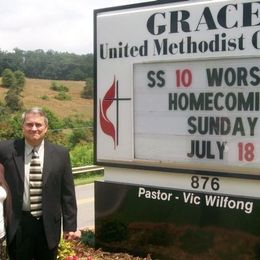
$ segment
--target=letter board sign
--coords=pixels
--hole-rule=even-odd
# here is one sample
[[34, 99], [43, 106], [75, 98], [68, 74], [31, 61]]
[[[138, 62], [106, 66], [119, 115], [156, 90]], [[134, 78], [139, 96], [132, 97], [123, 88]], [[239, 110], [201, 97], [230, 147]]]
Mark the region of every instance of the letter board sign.
[[95, 15], [95, 141], [95, 163], [102, 165], [181, 172], [213, 172], [223, 175], [253, 176], [258, 178], [260, 162], [260, 122], [259, 118], [260, 102], [260, 1], [186, 1], [163, 4], [158, 2], [154, 2], [96, 10]]

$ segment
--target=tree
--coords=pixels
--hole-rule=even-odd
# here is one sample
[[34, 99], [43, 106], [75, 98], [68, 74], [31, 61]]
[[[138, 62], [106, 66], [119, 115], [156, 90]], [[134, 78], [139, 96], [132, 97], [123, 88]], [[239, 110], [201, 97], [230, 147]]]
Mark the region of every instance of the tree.
[[0, 103], [0, 140], [3, 140], [16, 138], [20, 138], [22, 137], [21, 124], [21, 112], [14, 112], [7, 108], [4, 104]]
[[68, 75], [68, 77], [72, 80], [76, 80], [74, 81], [85, 79], [86, 75], [86, 73], [84, 73], [81, 69], [77, 67], [78, 68], [74, 68]]
[[25, 76], [23, 72], [19, 70], [18, 70], [14, 72], [10, 69], [5, 69], [2, 74], [2, 83], [5, 87], [10, 89], [11, 88], [15, 88], [19, 94], [23, 89], [25, 84]]
[[9, 88], [5, 97], [6, 107], [10, 109], [12, 111], [18, 111], [22, 109], [23, 105], [20, 94], [24, 87], [25, 83], [25, 77], [23, 72], [19, 70], [18, 70], [14, 72], [13, 71], [9, 69], [5, 69], [3, 72], [2, 77], [2, 81], [4, 86], [8, 88]]
[[85, 83], [85, 85], [82, 92], [81, 93], [81, 97], [87, 99], [92, 99], [93, 97], [93, 80], [90, 78], [88, 78]]
[[52, 142], [58, 144], [66, 146], [67, 145], [67, 141], [65, 133], [62, 131], [63, 127], [63, 123], [52, 111], [47, 108], [44, 108], [44, 111], [48, 119], [48, 128], [47, 139]]
[[7, 93], [5, 97], [6, 106], [12, 111], [18, 111], [22, 109], [23, 105], [23, 103], [19, 94], [19, 90], [18, 92], [16, 88], [10, 88]]
[[15, 86], [20, 93], [24, 88], [25, 82], [25, 76], [23, 72], [19, 70], [18, 70], [14, 72], [15, 80]]
[[7, 68], [13, 71], [19, 70], [23, 71], [26, 77], [33, 78], [37, 78], [59, 80], [85, 80], [88, 76], [89, 78], [93, 77], [93, 54], [82, 55], [78, 55], [69, 53], [61, 53], [51, 50], [45, 52], [40, 49], [33, 51], [24, 51], [16, 48], [13, 52], [5, 52], [0, 50], [0, 74]]
[[16, 81], [15, 76], [11, 69], [8, 69], [8, 68], [4, 70], [2, 74], [2, 85], [7, 88], [11, 88], [15, 86]]
[[59, 131], [63, 128], [63, 124], [62, 120], [59, 119], [52, 111], [47, 108], [44, 108], [44, 111], [48, 119], [48, 126], [49, 130], [58, 131]]
[[72, 130], [72, 133], [69, 138], [69, 142], [71, 146], [71, 147], [75, 147], [76, 145], [81, 143], [82, 144], [91, 143], [93, 140], [93, 134], [91, 129], [89, 128], [77, 128]]

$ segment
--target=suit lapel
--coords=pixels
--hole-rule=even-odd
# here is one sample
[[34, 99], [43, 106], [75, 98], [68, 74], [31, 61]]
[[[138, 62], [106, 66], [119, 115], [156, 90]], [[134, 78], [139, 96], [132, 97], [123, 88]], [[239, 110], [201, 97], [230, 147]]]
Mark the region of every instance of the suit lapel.
[[13, 157], [16, 165], [16, 167], [18, 170], [19, 175], [23, 183], [24, 181], [24, 158], [25, 144], [24, 139], [22, 139], [14, 142], [14, 148], [15, 148], [13, 153]]
[[48, 177], [51, 171], [52, 163], [52, 159], [53, 161], [54, 155], [53, 150], [49, 142], [45, 140], [44, 143], [44, 156], [43, 173], [43, 184], [44, 186], [47, 181]]

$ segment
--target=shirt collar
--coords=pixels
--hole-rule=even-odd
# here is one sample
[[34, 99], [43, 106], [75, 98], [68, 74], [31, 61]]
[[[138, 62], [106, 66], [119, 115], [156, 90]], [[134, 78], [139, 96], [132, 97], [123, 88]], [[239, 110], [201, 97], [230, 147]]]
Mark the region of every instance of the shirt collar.
[[25, 139], [25, 155], [28, 156], [30, 155], [33, 149], [35, 149], [39, 154], [39, 150], [42, 150], [44, 146], [44, 139], [41, 143], [41, 144], [35, 147], [31, 146]]

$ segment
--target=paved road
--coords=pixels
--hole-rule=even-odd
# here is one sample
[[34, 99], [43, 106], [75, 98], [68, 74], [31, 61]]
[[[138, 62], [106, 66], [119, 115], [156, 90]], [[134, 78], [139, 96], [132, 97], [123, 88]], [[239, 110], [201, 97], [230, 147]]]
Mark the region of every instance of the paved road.
[[87, 228], [93, 229], [94, 227], [94, 183], [92, 184], [82, 185], [76, 186], [76, 194], [78, 209], [78, 229]]

